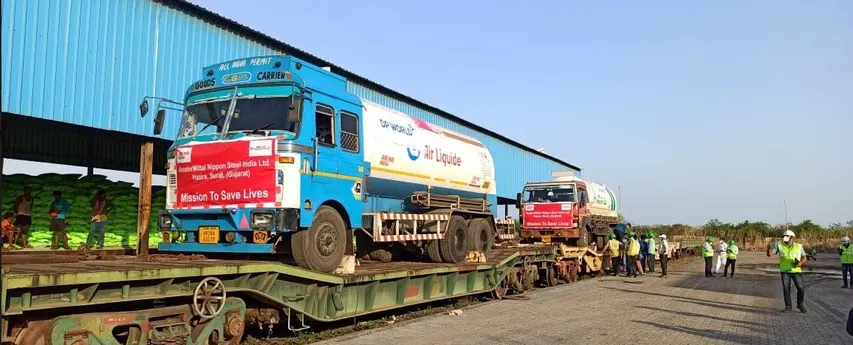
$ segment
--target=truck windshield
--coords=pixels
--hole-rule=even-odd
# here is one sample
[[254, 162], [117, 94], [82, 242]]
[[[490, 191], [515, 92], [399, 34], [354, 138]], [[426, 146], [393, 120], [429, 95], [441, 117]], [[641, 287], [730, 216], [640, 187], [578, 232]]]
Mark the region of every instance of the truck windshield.
[[[249, 131], [261, 129], [286, 131], [297, 134], [300, 123], [288, 121], [288, 114], [292, 101], [292, 97], [254, 98], [241, 98], [237, 100], [233, 116], [229, 128], [229, 132], [240, 131]], [[217, 133], [221, 132], [225, 122], [230, 100], [225, 99], [187, 105], [178, 138], [190, 137], [200, 134]], [[201, 133], [196, 132], [205, 127], [209, 127]]]
[[525, 188], [526, 202], [575, 202], [575, 189], [573, 185], [560, 185], [558, 186], [543, 186], [529, 187]]

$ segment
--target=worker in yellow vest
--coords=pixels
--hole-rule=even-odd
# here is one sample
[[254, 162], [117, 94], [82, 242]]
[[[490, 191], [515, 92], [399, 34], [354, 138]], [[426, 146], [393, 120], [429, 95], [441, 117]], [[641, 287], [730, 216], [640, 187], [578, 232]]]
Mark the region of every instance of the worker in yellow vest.
[[640, 251], [640, 244], [636, 237], [636, 233], [632, 231], [629, 234], [628, 248], [627, 251], [628, 258], [626, 266], [627, 266], [627, 276], [631, 276], [635, 278], [639, 275], [637, 275], [638, 258]]
[[[728, 244], [726, 255], [727, 255], [727, 258], [724, 269], [724, 277], [733, 277], [734, 275], [737, 258], [739, 251], [738, 247], [736, 245], [734, 240], [730, 240]], [[729, 267], [731, 267], [731, 272], [729, 275]]]
[[[851, 245], [849, 236], [844, 236], [838, 249], [842, 266], [842, 272], [843, 284], [842, 288], [853, 288], [853, 245]], [[849, 285], [848, 282], [848, 277], [849, 279]]]
[[705, 277], [713, 277], [712, 269], [713, 255], [714, 257], [713, 242], [714, 238], [710, 235], [703, 244], [702, 247], [702, 255], [705, 262]]
[[609, 252], [614, 276], [617, 276], [619, 271], [619, 264], [621, 260], [620, 253], [620, 248], [621, 242], [617, 240], [615, 234], [609, 234], [609, 240], [605, 247], [605, 251]]
[[767, 248], [767, 256], [774, 254], [779, 255], [779, 265], [783, 286], [785, 307], [781, 312], [789, 312], [792, 310], [791, 306], [790, 287], [792, 280], [797, 289], [797, 308], [803, 313], [807, 313], [804, 304], [804, 287], [802, 275], [802, 267], [805, 262], [806, 255], [802, 245], [794, 242], [795, 234], [792, 230], [786, 230], [783, 234], [782, 243], [775, 243]]

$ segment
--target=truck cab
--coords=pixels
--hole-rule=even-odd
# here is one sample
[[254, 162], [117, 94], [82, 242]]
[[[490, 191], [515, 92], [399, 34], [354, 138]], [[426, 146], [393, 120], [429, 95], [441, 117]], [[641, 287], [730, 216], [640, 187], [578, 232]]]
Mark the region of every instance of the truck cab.
[[351, 248], [351, 229], [361, 227], [361, 182], [370, 169], [362, 154], [361, 101], [347, 91], [344, 78], [290, 56], [261, 56], [224, 62], [203, 68], [200, 79], [189, 87], [185, 95], [180, 129], [168, 153], [166, 210], [159, 215], [158, 223], [163, 239], [157, 250], [164, 252], [238, 253], [271, 253], [290, 252], [299, 266], [327, 272], [338, 266], [347, 247]]
[[606, 187], [572, 176], [557, 176], [552, 181], [527, 183], [522, 192], [517, 194], [516, 206], [520, 213], [520, 225], [519, 237], [524, 242], [562, 242], [568, 245], [584, 247], [594, 243], [598, 249], [603, 249], [608, 235], [612, 233], [618, 219], [614, 194]]

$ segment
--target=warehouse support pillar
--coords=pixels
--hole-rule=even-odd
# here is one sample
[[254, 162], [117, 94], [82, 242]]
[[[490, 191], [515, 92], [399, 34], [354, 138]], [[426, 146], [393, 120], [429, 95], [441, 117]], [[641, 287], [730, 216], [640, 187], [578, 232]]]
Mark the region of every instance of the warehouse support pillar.
[[137, 255], [147, 255], [149, 247], [149, 234], [151, 206], [151, 196], [153, 163], [153, 142], [146, 142], [141, 145], [140, 162], [140, 177], [138, 203], [138, 224]]
[[[0, 112], [0, 205], [2, 205], [2, 182], [3, 168], [4, 154], [3, 150], [4, 144], [4, 137], [2, 125], [3, 114]], [[0, 207], [0, 214], [4, 214], [6, 210], [2, 210]]]

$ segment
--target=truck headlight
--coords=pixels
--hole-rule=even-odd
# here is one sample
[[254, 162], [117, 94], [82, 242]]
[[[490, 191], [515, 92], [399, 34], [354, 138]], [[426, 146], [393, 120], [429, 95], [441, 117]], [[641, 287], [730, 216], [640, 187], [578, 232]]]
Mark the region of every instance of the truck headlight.
[[171, 215], [169, 214], [161, 214], [159, 218], [158, 224], [161, 231], [167, 231], [171, 229], [172, 223]]
[[259, 212], [257, 213], [253, 213], [251, 218], [252, 228], [271, 228], [273, 225], [274, 216], [273, 213], [269, 213], [265, 212], [263, 213]]

